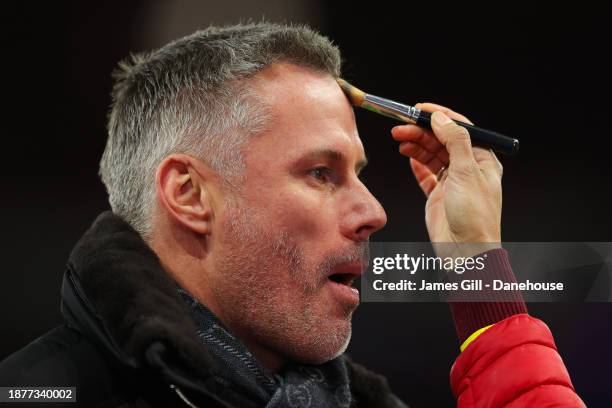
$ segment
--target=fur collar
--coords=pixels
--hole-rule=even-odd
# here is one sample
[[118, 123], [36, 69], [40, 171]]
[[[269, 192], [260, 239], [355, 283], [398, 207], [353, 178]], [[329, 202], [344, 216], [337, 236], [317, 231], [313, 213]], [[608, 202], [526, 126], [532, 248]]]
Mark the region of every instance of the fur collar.
[[[190, 317], [186, 306], [179, 296], [174, 282], [162, 268], [156, 255], [131, 226], [112, 212], [108, 211], [101, 214], [76, 245], [69, 258], [68, 269], [82, 303], [66, 302], [64, 306], [70, 314], [78, 316], [76, 324], [94, 340], [102, 344], [125, 363], [135, 368], [145, 366], [145, 352], [154, 342], [162, 342], [170, 360], [179, 359], [181, 366], [200, 377], [207, 377], [212, 363], [207, 351], [197, 337], [194, 324]], [[106, 334], [108, 338], [101, 338], [100, 332]], [[96, 319], [87, 319], [93, 315]]]

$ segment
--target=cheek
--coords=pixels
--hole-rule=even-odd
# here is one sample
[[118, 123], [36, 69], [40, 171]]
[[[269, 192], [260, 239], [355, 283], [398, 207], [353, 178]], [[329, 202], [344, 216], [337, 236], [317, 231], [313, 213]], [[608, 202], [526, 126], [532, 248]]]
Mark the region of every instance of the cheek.
[[337, 212], [335, 208], [327, 197], [322, 197], [320, 193], [303, 191], [295, 191], [276, 195], [274, 202], [270, 207], [272, 214], [271, 218], [276, 227], [289, 232], [294, 236], [320, 240], [324, 239], [337, 228], [338, 219]]

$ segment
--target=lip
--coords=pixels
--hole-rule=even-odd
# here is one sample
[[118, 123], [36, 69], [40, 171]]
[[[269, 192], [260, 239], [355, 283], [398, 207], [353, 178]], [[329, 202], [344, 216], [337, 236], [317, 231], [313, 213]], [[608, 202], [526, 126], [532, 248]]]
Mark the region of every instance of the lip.
[[[355, 306], [359, 304], [360, 300], [359, 289], [352, 287], [354, 280], [363, 274], [364, 268], [363, 262], [357, 261], [355, 262], [343, 263], [333, 268], [327, 276], [327, 282], [335, 297], [344, 303], [350, 304]], [[342, 282], [334, 281], [330, 277], [334, 275], [342, 275]]]
[[364, 270], [364, 263], [360, 261], [355, 261], [353, 262], [343, 263], [336, 266], [331, 270], [327, 277], [338, 274], [342, 274], [351, 275], [352, 279], [354, 279], [362, 275]]
[[328, 280], [326, 284], [331, 290], [334, 297], [343, 303], [349, 304], [353, 306], [357, 306], [360, 302], [360, 294], [358, 289], [348, 285]]

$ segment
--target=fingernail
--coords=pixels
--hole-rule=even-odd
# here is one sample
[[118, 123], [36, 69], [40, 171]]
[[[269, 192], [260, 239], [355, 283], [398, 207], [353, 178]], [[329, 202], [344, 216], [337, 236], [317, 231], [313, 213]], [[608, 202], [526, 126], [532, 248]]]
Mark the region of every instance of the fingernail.
[[394, 137], [397, 132], [401, 132], [402, 126], [403, 125], [399, 125], [394, 127], [391, 129], [391, 133]]
[[452, 120], [442, 112], [437, 111], [432, 114], [432, 119], [435, 124], [439, 126], [443, 126], [447, 124], [452, 122]]

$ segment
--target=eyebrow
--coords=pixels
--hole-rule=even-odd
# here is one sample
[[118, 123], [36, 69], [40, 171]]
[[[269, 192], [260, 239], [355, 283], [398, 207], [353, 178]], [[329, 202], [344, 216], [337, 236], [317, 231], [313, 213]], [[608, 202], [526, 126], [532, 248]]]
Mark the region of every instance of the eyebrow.
[[[334, 149], [326, 148], [309, 151], [298, 160], [298, 162], [315, 160], [323, 158], [331, 162], [346, 162], [347, 160], [346, 156], [340, 151]], [[355, 171], [358, 175], [368, 163], [367, 157], [365, 157], [358, 161], [355, 166]]]

